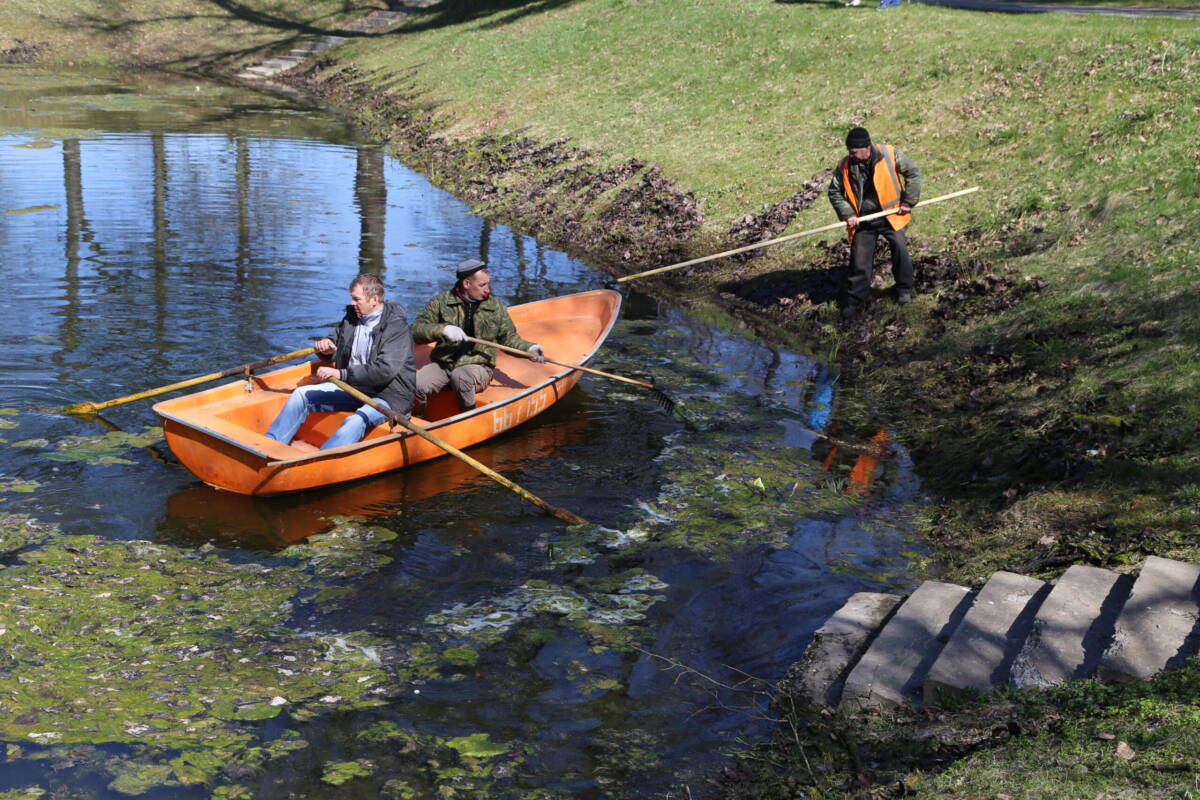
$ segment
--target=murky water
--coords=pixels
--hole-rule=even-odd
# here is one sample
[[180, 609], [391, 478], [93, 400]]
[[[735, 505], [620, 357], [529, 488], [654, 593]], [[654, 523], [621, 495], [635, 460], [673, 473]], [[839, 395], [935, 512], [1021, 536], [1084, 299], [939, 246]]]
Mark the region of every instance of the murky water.
[[[589, 377], [553, 410], [471, 453], [535, 493], [597, 525], [570, 531], [458, 462], [441, 461], [342, 487], [265, 501], [233, 496], [201, 485], [165, 450], [149, 401], [117, 407], [90, 421], [59, 414], [62, 404], [114, 397], [306, 346], [339, 317], [349, 279], [361, 271], [376, 271], [411, 314], [453, 280], [445, 265], [482, 255], [501, 300], [516, 303], [603, 286], [606, 278], [577, 261], [482, 218], [366, 142], [334, 117], [279, 98], [190, 81], [133, 86], [105, 78], [0, 67], [0, 311], [9, 327], [0, 376], [0, 505], [10, 517], [0, 538], [0, 641], [11, 648], [0, 664], [0, 740], [8, 742], [0, 790], [37, 786], [73, 797], [662, 797], [711, 794], [704, 779], [738, 738], [762, 730], [764, 687], [743, 678], [778, 679], [825, 617], [853, 591], [904, 587], [918, 554], [904, 536], [916, 482], [902, 448], [887, 442], [823, 366], [632, 293], [596, 366], [655, 379], [701, 423], [689, 428], [628, 386]], [[25, 516], [51, 525], [34, 531]]]

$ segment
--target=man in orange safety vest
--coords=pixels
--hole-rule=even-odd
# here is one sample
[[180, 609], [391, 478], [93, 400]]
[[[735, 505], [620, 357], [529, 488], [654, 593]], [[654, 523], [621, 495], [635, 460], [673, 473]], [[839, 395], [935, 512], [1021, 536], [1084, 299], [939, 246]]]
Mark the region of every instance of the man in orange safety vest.
[[[911, 210], [920, 198], [921, 172], [917, 165], [893, 145], [872, 143], [869, 132], [862, 126], [850, 130], [846, 138], [847, 156], [836, 166], [828, 188], [828, 196], [839, 218], [846, 222], [851, 244], [850, 264], [842, 315], [843, 319], [854, 318], [869, 295], [877, 239], [882, 235], [889, 243], [898, 304], [911, 303], [913, 288], [913, 270], [904, 229], [911, 220]], [[897, 213], [860, 223], [861, 217], [896, 208]]]

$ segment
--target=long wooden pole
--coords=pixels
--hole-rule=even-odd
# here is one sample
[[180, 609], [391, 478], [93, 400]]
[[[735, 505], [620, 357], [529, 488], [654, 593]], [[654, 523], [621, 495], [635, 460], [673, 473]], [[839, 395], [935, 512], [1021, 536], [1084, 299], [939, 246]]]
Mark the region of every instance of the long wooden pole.
[[275, 356], [264, 360], [235, 367], [134, 394], [98, 403], [86, 402], [64, 407], [63, 412], [75, 414], [90, 414], [106, 408], [158, 395], [226, 377], [243, 374], [287, 361], [305, 357], [314, 353], [316, 348], [307, 348], [289, 353]]
[[[845, 227], [845, 222], [838, 222], [816, 228], [783, 236], [730, 250], [622, 277], [617, 279], [617, 283], [625, 283], [636, 279], [677, 269], [717, 259], [801, 237]], [[960, 191], [921, 201], [919, 207], [923, 207], [978, 191], [980, 187], [976, 186]], [[898, 208], [859, 217], [860, 222], [873, 220], [898, 213]]]
[[[546, 356], [545, 361], [553, 364], [612, 379], [652, 390], [657, 390], [653, 384], [646, 382], [611, 373], [605, 372], [578, 364], [556, 359]], [[466, 340], [478, 344], [495, 348], [504, 352], [523, 357], [531, 358], [530, 352], [506, 346], [490, 341], [467, 336]]]
[[552, 505], [534, 495], [452, 445], [400, 415], [385, 405], [379, 403], [353, 387], [338, 379], [330, 379], [330, 381], [363, 403], [370, 405], [393, 421], [479, 471], [555, 517], [570, 524], [588, 524], [587, 521], [569, 511]]

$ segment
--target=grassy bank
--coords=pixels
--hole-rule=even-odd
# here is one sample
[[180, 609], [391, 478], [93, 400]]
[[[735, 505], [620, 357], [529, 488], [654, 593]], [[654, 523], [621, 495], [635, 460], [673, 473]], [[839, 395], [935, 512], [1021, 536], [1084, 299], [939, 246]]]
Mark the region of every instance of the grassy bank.
[[[1200, 327], [1194, 309], [1200, 277], [1188, 225], [1200, 209], [1200, 35], [1193, 21], [976, 14], [911, 4], [884, 14], [829, 5], [747, 0], [448, 1], [418, 14], [396, 34], [347, 44], [304, 82], [324, 86], [419, 165], [478, 205], [631, 271], [642, 264], [620, 253], [646, 231], [630, 222], [619, 239], [602, 239], [630, 197], [668, 199], [671, 212], [687, 206], [655, 255], [702, 255], [737, 239], [739, 230], [806, 229], [833, 221], [823, 196], [795, 200], [804, 183], [836, 162], [847, 127], [864, 123], [879, 140], [895, 142], [925, 168], [927, 196], [977, 184], [985, 190], [961, 201], [920, 211], [911, 231], [926, 276], [916, 304], [897, 310], [880, 291], [866, 320], [847, 329], [806, 281], [836, 279], [837, 237], [783, 246], [748, 262], [721, 262], [654, 280], [648, 287], [690, 302], [730, 302], [763, 329], [801, 338], [845, 362], [844, 379], [870, 381], [882, 412], [912, 451], [933, 495], [928, 534], [950, 579], [975, 586], [998, 567], [1053, 578], [1074, 562], [1129, 569], [1149, 554], [1200, 560]], [[1190, 670], [1140, 688], [1073, 687], [1011, 704], [982, 704], [946, 717], [947, 736], [923, 736], [928, 718], [847, 728], [827, 757], [834, 769], [796, 774], [834, 794], [852, 786], [881, 795], [925, 790], [926, 796], [1178, 797], [1194, 783], [1200, 726]], [[191, 35], [200, 18], [151, 25], [59, 26], [69, 12], [35, 18], [33, 0], [14, 0], [19, 12], [4, 36], [44, 45], [44, 58], [95, 63], [154, 53], [160, 61], [237, 60], [236, 50], [296, 35], [268, 26], [213, 28], [209, 44]], [[656, 166], [655, 193], [625, 195]], [[968, 738], [971, 718], [1000, 721], [978, 737]], [[137, 5], [147, 19], [172, 7], [164, 1]], [[308, 14], [341, 14], [343, 3], [317, 3]], [[1114, 754], [1119, 740], [1137, 752], [1132, 761]], [[218, 5], [179, 1], [192, 13]]]
[[[1063, 16], [1005, 17], [911, 5], [898, 14], [846, 17], [859, 12], [750, 0], [696, 3], [599, 1], [573, 4], [510, 4], [481, 13], [476, 3], [449, 3], [416, 17], [404, 34], [347, 47], [339, 62], [356, 64], [376, 87], [399, 86], [434, 110], [426, 125], [461, 141], [519, 130], [537, 142], [558, 139], [616, 161], [633, 156], [655, 165], [698, 198], [705, 218], [689, 247], [696, 256], [724, 241], [738, 220], [790, 197], [808, 177], [835, 163], [846, 128], [859, 122], [906, 149], [925, 169], [927, 196], [978, 183], [984, 192], [923, 213], [911, 229], [921, 251], [960, 259], [964, 270], [1045, 279], [1046, 288], [999, 313], [956, 313], [973, 302], [946, 283], [900, 314], [880, 302], [872, 325], [898, 324], [907, 334], [890, 342], [825, 328], [884, 386], [879, 397], [921, 457], [920, 463], [945, 504], [936, 533], [952, 578], [975, 583], [997, 566], [1051, 573], [1076, 560], [1116, 565], [1147, 553], [1196, 557], [1200, 330], [1187, 302], [1199, 279], [1187, 227], [1200, 205], [1200, 140], [1187, 122], [1200, 108], [1200, 35], [1191, 23]], [[827, 248], [811, 243], [781, 248], [747, 265], [735, 263], [655, 280], [697, 300], [761, 275], [825, 264]], [[829, 223], [832, 213], [820, 197], [796, 215], [791, 231]], [[871, 74], [846, 74], [865, 49], [873, 49]], [[807, 322], [832, 321], [830, 305], [808, 310]]]

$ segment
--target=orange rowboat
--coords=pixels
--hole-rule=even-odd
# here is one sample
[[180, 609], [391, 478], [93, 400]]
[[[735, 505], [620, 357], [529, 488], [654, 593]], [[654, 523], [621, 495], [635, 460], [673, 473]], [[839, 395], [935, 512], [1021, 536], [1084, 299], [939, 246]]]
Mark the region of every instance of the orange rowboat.
[[[245, 380], [158, 403], [152, 408], [162, 419], [167, 444], [185, 466], [207, 484], [241, 494], [263, 496], [305, 490], [361, 478], [419, 463], [446, 454], [442, 449], [404, 429], [377, 426], [359, 443], [323, 451], [318, 448], [338, 427], [348, 412], [311, 413], [290, 446], [267, 438], [263, 435], [295, 387], [312, 378], [318, 362], [305, 362], [253, 377], [250, 392]], [[519, 425], [547, 409], [579, 381], [580, 371], [500, 353], [491, 384], [477, 396], [477, 407], [461, 413], [449, 390], [429, 398], [424, 418], [414, 417], [413, 422], [458, 448], [469, 447]], [[549, 356], [583, 364], [595, 354], [617, 319], [622, 297], [614, 290], [597, 290], [510, 307], [509, 312], [522, 338], [541, 344]], [[416, 347], [417, 369], [429, 362], [432, 344]]]

